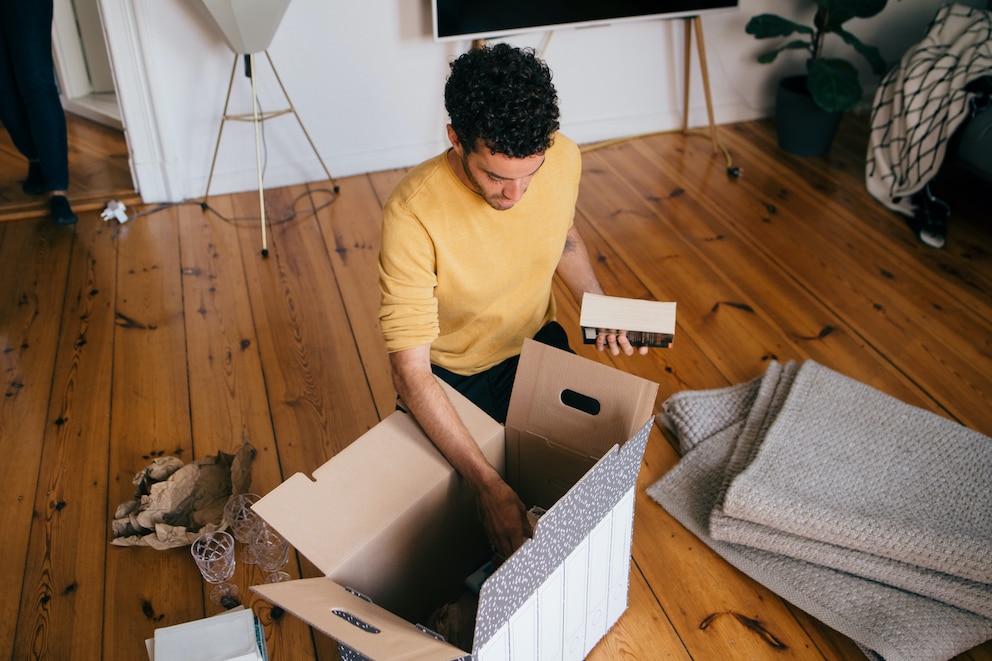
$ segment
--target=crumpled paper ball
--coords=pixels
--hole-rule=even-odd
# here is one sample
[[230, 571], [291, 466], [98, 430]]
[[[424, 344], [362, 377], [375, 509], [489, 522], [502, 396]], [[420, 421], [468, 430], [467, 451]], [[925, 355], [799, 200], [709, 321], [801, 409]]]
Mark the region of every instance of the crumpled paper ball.
[[134, 499], [119, 504], [111, 523], [113, 534], [111, 543], [120, 546], [148, 546], [158, 549], [167, 549], [190, 544], [203, 533], [228, 527], [222, 516], [224, 507], [230, 496], [251, 491], [251, 463], [254, 457], [254, 450], [245, 434], [242, 445], [235, 454], [220, 452], [216, 455], [185, 464], [175, 456], [154, 458], [147, 467], [135, 475], [132, 481], [136, 488]]

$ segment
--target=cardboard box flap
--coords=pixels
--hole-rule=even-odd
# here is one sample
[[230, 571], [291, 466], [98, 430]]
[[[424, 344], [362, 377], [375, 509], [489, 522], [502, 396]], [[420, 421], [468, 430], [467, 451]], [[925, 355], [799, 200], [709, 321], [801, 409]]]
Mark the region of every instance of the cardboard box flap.
[[252, 590], [274, 604], [278, 605], [310, 625], [369, 658], [396, 661], [454, 661], [468, 656], [465, 652], [424, 632], [397, 616], [326, 578], [320, 577], [253, 586]]
[[[339, 453], [335, 458], [316, 469], [311, 479], [302, 473], [294, 474], [255, 504], [252, 509], [274, 527], [325, 574], [331, 575], [378, 535], [382, 529], [409, 507], [408, 502], [420, 497], [420, 480], [426, 475], [433, 482], [443, 475], [447, 465], [444, 459], [432, 446], [415, 442], [420, 430], [407, 414], [394, 413]], [[396, 489], [369, 489], [369, 473], [382, 477], [385, 483], [394, 485]]]
[[538, 505], [547, 509], [566, 493], [612, 447], [624, 444], [646, 420], [651, 420], [658, 384], [561, 350], [529, 340], [524, 343], [510, 404], [505, 434], [506, 456], [506, 479], [527, 506]]
[[[428, 615], [416, 610], [416, 603], [448, 583], [450, 572], [470, 573], [480, 550], [488, 548], [472, 494], [410, 415], [396, 411], [313, 472], [314, 480], [298, 472], [258, 501], [252, 508], [329, 578], [370, 596], [377, 604], [416, 622]], [[473, 436], [493, 463], [503, 466], [503, 427], [451, 390], [452, 400]]]
[[622, 444], [633, 435], [644, 422], [652, 416], [658, 385], [650, 381], [528, 339], [524, 342], [505, 427], [546, 439], [552, 444], [595, 461], [614, 445]]

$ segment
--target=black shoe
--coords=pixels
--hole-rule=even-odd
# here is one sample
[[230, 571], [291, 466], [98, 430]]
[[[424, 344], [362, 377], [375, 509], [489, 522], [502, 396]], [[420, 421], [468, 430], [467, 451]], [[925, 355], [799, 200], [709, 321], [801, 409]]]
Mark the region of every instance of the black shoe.
[[39, 195], [45, 192], [45, 185], [44, 178], [39, 162], [30, 161], [27, 177], [22, 183], [22, 189], [25, 194], [32, 195]]
[[913, 196], [912, 200], [915, 204], [914, 216], [906, 219], [920, 240], [927, 245], [937, 249], [944, 248], [949, 220], [949, 206], [944, 202], [933, 195], [928, 184]]
[[72, 210], [66, 197], [62, 195], [53, 195], [50, 199], [51, 214], [53, 223], [58, 226], [65, 226], [77, 223], [78, 218]]

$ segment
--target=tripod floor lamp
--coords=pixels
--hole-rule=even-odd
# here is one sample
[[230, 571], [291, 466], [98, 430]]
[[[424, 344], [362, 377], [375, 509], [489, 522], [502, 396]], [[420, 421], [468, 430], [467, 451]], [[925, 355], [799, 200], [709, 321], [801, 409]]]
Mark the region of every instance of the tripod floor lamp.
[[[254, 126], [262, 247], [261, 256], [267, 257], [266, 217], [262, 161], [261, 122], [291, 113], [296, 119], [336, 193], [339, 189], [314, 144], [293, 105], [267, 50], [291, 0], [200, 0], [223, 34], [226, 42], [235, 53], [223, 114], [212, 159], [204, 200], [204, 209], [209, 194], [224, 126], [227, 121], [251, 121]], [[264, 54], [289, 107], [281, 110], [260, 112], [256, 88], [255, 55], [260, 52]], [[243, 58], [251, 84], [252, 114], [229, 114], [231, 94], [239, 61]]]

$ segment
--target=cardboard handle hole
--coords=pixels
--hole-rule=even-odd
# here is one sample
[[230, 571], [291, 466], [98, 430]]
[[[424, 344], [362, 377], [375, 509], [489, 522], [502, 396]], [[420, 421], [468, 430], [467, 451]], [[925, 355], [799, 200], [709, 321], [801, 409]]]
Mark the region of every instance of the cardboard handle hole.
[[416, 628], [423, 633], [437, 640], [442, 642], [446, 642], [444, 637], [440, 634], [421, 624], [415, 624]]
[[356, 590], [350, 587], [345, 586], [345, 590], [351, 594], [358, 597], [363, 600], [369, 603], [373, 603], [371, 598]]
[[564, 389], [560, 394], [560, 400], [566, 406], [594, 416], [599, 414], [601, 410], [601, 403], [596, 399], [570, 389]]
[[345, 611], [338, 609], [333, 609], [332, 612], [337, 616], [356, 627], [366, 632], [376, 634], [381, 633], [380, 629]]

